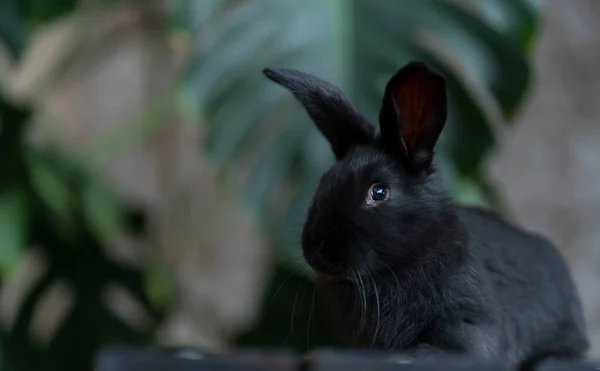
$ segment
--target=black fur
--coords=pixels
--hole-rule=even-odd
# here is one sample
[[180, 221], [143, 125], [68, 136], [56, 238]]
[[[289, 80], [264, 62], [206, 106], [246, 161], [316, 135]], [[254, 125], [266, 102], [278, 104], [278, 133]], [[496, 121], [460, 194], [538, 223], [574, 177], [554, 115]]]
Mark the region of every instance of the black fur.
[[338, 88], [327, 82], [296, 70], [284, 68], [269, 68], [264, 70], [265, 75], [272, 80], [288, 88], [305, 108], [312, 119], [316, 124], [318, 128], [331, 144], [333, 151], [339, 161], [351, 147], [360, 144], [370, 145], [374, 136], [374, 129]]
[[[386, 350], [424, 349], [422, 344], [448, 352], [491, 358], [499, 357], [516, 363], [558, 354], [574, 357], [584, 356], [588, 346], [581, 305], [567, 266], [556, 249], [544, 239], [525, 232], [484, 211], [455, 205], [442, 186], [433, 164], [433, 147], [444, 125], [446, 117], [446, 95], [443, 77], [420, 62], [412, 62], [401, 69], [388, 83], [380, 115], [380, 135], [375, 135], [371, 126], [337, 88], [311, 75], [291, 69], [265, 69], [266, 76], [293, 92], [331, 144], [338, 160], [322, 177], [309, 211], [302, 235], [303, 256], [321, 278], [320, 282], [345, 325], [345, 330], [356, 345]], [[386, 185], [390, 197], [384, 202], [368, 204], [366, 200], [373, 183]]]

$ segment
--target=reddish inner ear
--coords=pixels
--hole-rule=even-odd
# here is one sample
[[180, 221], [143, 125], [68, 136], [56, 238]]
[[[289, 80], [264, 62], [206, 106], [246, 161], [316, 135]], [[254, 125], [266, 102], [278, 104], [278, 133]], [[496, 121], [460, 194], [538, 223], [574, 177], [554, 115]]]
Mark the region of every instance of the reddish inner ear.
[[429, 128], [425, 127], [432, 124], [428, 122], [428, 116], [436, 116], [438, 112], [430, 112], [437, 109], [436, 104], [439, 98], [439, 90], [430, 72], [425, 70], [420, 70], [414, 72], [400, 83], [395, 97], [397, 106], [402, 122], [402, 140], [407, 150], [411, 150], [418, 141], [420, 135]]

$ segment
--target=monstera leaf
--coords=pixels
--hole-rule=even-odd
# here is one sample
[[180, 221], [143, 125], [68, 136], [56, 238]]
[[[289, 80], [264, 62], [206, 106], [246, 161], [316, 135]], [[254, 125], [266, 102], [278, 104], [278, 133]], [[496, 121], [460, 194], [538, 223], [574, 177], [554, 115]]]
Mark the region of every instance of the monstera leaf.
[[[329, 147], [289, 92], [268, 81], [260, 72], [266, 65], [298, 68], [339, 85], [371, 120], [375, 123], [385, 82], [400, 67], [411, 60], [424, 60], [445, 75], [449, 89], [449, 120], [438, 147], [437, 161], [450, 190], [460, 197], [465, 189], [472, 202], [486, 203], [485, 195], [489, 187], [481, 178], [480, 165], [495, 143], [489, 115], [482, 107], [481, 100], [462, 74], [452, 67], [457, 63], [479, 90], [492, 99], [506, 120], [515, 113], [527, 90], [530, 78], [530, 69], [527, 56], [537, 24], [537, 7], [531, 1], [515, 0], [461, 1], [460, 5], [440, 0], [309, 0], [297, 1], [263, 0], [258, 1], [228, 0], [195, 1], [180, 0], [173, 3], [172, 14], [173, 25], [192, 42], [194, 57], [181, 89], [181, 100], [186, 111], [205, 122], [207, 130], [203, 146], [213, 158], [230, 169], [240, 165], [244, 170], [239, 190], [249, 208], [273, 234], [291, 266], [299, 266], [299, 231], [311, 196], [320, 175], [334, 160]], [[432, 42], [443, 48], [431, 49]]]

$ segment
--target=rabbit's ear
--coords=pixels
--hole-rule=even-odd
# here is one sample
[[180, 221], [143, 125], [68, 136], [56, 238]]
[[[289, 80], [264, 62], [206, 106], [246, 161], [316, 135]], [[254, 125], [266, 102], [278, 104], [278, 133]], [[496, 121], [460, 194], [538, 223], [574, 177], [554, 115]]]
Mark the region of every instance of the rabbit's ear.
[[264, 69], [263, 73], [271, 80], [290, 90], [301, 104], [330, 144], [337, 160], [342, 159], [349, 149], [357, 145], [367, 145], [372, 143], [374, 136], [374, 128], [358, 111], [341, 90], [333, 85], [310, 74], [293, 69], [272, 67]]
[[431, 165], [434, 147], [440, 135], [445, 124], [447, 113], [446, 83], [444, 77], [421, 62], [410, 62], [402, 68], [391, 78], [386, 87], [379, 118], [382, 144], [389, 151], [397, 155], [403, 156], [414, 170], [419, 172], [425, 170]]

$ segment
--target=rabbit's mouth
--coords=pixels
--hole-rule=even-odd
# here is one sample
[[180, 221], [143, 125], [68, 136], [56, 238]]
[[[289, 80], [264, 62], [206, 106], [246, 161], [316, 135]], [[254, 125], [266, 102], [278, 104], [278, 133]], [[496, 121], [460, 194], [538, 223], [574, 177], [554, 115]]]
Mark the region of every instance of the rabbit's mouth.
[[305, 260], [320, 280], [332, 282], [347, 281], [351, 279], [347, 271], [338, 264], [334, 264], [327, 261], [318, 253], [313, 252], [311, 253], [305, 253], [304, 256]]
[[328, 282], [333, 282], [337, 283], [344, 282], [351, 282], [352, 280], [347, 275], [343, 274], [335, 274], [316, 272], [317, 276], [321, 281]]

